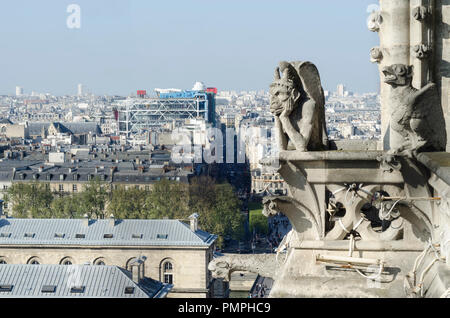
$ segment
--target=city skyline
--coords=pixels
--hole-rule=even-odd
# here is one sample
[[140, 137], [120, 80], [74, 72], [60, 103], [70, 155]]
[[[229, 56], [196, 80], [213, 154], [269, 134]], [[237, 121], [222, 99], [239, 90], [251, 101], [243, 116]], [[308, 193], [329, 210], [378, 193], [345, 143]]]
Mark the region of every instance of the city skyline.
[[[0, 94], [13, 94], [16, 86], [24, 87], [25, 94], [34, 91], [56, 95], [76, 95], [79, 82], [96, 95], [128, 95], [138, 89], [152, 89], [156, 87], [176, 87], [189, 90], [195, 81], [202, 81], [221, 90], [266, 90], [272, 78], [273, 71], [279, 60], [311, 60], [320, 68], [325, 90], [333, 91], [340, 82], [355, 92], [378, 92], [377, 67], [369, 62], [369, 49], [377, 43], [376, 35], [366, 29], [367, 9], [373, 1], [356, 1], [339, 15], [335, 15], [338, 4], [331, 1], [323, 1], [319, 4], [302, 1], [277, 3], [273, 1], [212, 3], [203, 1], [172, 1], [168, 4], [137, 1], [76, 1], [81, 9], [81, 29], [69, 29], [65, 23], [70, 14], [66, 10], [71, 1], [62, 1], [57, 4], [46, 1], [36, 3], [22, 0], [12, 3], [2, 3], [0, 17], [1, 33], [5, 47], [0, 65], [8, 77], [0, 77]], [[320, 21], [314, 18], [319, 14], [324, 17]], [[299, 41], [292, 41], [292, 37], [297, 37]], [[328, 41], [316, 41], [325, 37]], [[274, 23], [266, 23], [269, 18]]]

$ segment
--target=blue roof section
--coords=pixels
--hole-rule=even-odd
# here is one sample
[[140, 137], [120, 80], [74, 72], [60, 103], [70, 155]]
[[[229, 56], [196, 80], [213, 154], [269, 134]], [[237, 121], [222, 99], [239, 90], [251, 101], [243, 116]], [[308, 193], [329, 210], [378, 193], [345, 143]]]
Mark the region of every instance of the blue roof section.
[[88, 245], [97, 246], [101, 245], [110, 246], [178, 246], [209, 247], [216, 240], [218, 236], [199, 230], [193, 232], [188, 225], [178, 220], [115, 220], [113, 227], [111, 219], [95, 220], [89, 220], [89, 226], [85, 226], [87, 220], [79, 219], [22, 219], [9, 218], [0, 220], [0, 245]]
[[[116, 266], [78, 265], [38, 265], [16, 264], [5, 264], [0, 266], [0, 297], [41, 298], [41, 297], [72, 298], [145, 298], [165, 296], [162, 292], [167, 286], [161, 283], [148, 278], [144, 279], [137, 285], [131, 278], [131, 273]], [[72, 287], [83, 287], [80, 292], [72, 292]], [[124, 292], [126, 287], [132, 288], [133, 292], [129, 294]], [[49, 288], [43, 292], [43, 286], [48, 286]], [[53, 290], [53, 292], [45, 292], [49, 290]]]

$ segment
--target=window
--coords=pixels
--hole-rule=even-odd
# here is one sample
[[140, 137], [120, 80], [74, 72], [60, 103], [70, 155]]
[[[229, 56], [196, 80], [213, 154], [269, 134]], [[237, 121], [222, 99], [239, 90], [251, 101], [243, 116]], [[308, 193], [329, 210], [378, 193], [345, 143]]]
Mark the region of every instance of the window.
[[41, 290], [42, 293], [55, 293], [56, 289], [56, 286], [54, 285], [44, 285]]
[[172, 270], [173, 268], [172, 263], [168, 262], [167, 262], [165, 263], [164, 264], [164, 271]]
[[63, 192], [64, 190], [64, 185], [63, 184], [59, 184], [59, 192]]
[[72, 286], [70, 292], [73, 293], [83, 293], [85, 288], [85, 286]]
[[173, 266], [172, 262], [168, 261], [167, 261], [163, 263], [163, 279], [164, 283], [169, 284], [173, 284]]
[[72, 186], [72, 190], [73, 192], [77, 192], [77, 184], [73, 184]]
[[0, 292], [11, 292], [13, 288], [13, 285], [0, 285]]
[[61, 233], [55, 233], [55, 238], [64, 238], [65, 234]]
[[104, 234], [104, 238], [113, 238], [113, 234]]
[[24, 237], [29, 238], [33, 238], [35, 234], [33, 233], [26, 233], [25, 232]]
[[164, 283], [169, 284], [173, 284], [173, 275], [171, 274], [164, 274]]
[[0, 258], [0, 265], [2, 265], [7, 264], [6, 260], [2, 258]]
[[125, 287], [124, 293], [127, 294], [134, 294], [134, 292], [135, 288], [133, 287]]
[[106, 265], [104, 258], [96, 258], [98, 259], [94, 260], [93, 264], [96, 265], [102, 266]]
[[73, 260], [69, 257], [65, 257], [67, 258], [62, 259], [60, 263], [62, 265], [71, 265], [73, 264]]
[[41, 262], [39, 258], [37, 257], [33, 257], [29, 259], [27, 263], [28, 264], [34, 265], [38, 265], [42, 263]]
[[76, 233], [75, 238], [85, 238], [85, 234], [77, 234]]
[[143, 235], [144, 234], [132, 234], [132, 238], [142, 239]]
[[157, 239], [167, 239], [168, 238], [168, 234], [157, 234]]
[[7, 238], [11, 236], [11, 233], [0, 233], [0, 237], [3, 238]]
[[30, 264], [35, 265], [39, 265], [40, 264], [39, 261], [35, 260], [32, 260], [30, 263]]

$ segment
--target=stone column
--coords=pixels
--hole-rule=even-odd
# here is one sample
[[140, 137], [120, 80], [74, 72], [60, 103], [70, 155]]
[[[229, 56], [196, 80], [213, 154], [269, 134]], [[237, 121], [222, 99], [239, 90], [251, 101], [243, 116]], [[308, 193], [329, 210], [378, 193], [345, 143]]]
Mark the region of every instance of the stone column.
[[[435, 6], [434, 13], [434, 52], [433, 56], [434, 60], [433, 67], [433, 80], [438, 86], [439, 91], [441, 95], [441, 101], [447, 129], [447, 136], [450, 136], [450, 112], [449, 108], [450, 100], [450, 0], [433, 0]], [[450, 152], [450, 137], [447, 140], [447, 152]]]
[[[391, 111], [389, 102], [391, 87], [384, 83], [384, 76], [381, 71], [386, 66], [397, 64], [413, 65], [414, 71], [413, 86], [419, 89], [433, 80], [433, 69], [429, 67], [436, 58], [433, 54], [435, 33], [434, 28], [436, 16], [434, 12], [436, 7], [435, 0], [380, 0], [380, 11], [372, 13], [371, 20], [377, 23], [369, 23], [369, 30], [379, 32], [380, 46], [371, 50], [371, 61], [379, 63], [381, 83], [380, 91], [381, 95], [382, 139], [382, 150], [388, 150], [400, 140], [398, 134], [391, 130], [389, 124]], [[450, 5], [450, 0], [436, 0], [440, 1], [447, 1]]]

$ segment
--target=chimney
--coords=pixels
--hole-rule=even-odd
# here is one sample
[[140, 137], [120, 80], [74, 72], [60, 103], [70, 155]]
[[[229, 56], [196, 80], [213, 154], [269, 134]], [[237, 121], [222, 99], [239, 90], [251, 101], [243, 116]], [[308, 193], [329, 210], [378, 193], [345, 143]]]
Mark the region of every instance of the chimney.
[[89, 218], [87, 214], [85, 214], [83, 220], [82, 218], [82, 223], [84, 227], [88, 227], [89, 225]]
[[0, 201], [0, 219], [6, 219], [6, 215], [4, 214], [3, 213], [3, 202], [5, 201], [1, 200]]
[[196, 213], [195, 213], [190, 216], [189, 215], [190, 223], [190, 227], [191, 231], [196, 232], [198, 229], [198, 219], [199, 215]]
[[109, 225], [112, 227], [116, 226], [115, 225], [115, 219], [113, 214], [111, 214], [109, 218]]
[[132, 276], [132, 280], [137, 284], [139, 284], [142, 279], [144, 278], [145, 272], [144, 267], [145, 269], [145, 264], [146, 258], [145, 256], [141, 256], [133, 261], [130, 265], [131, 269]]

